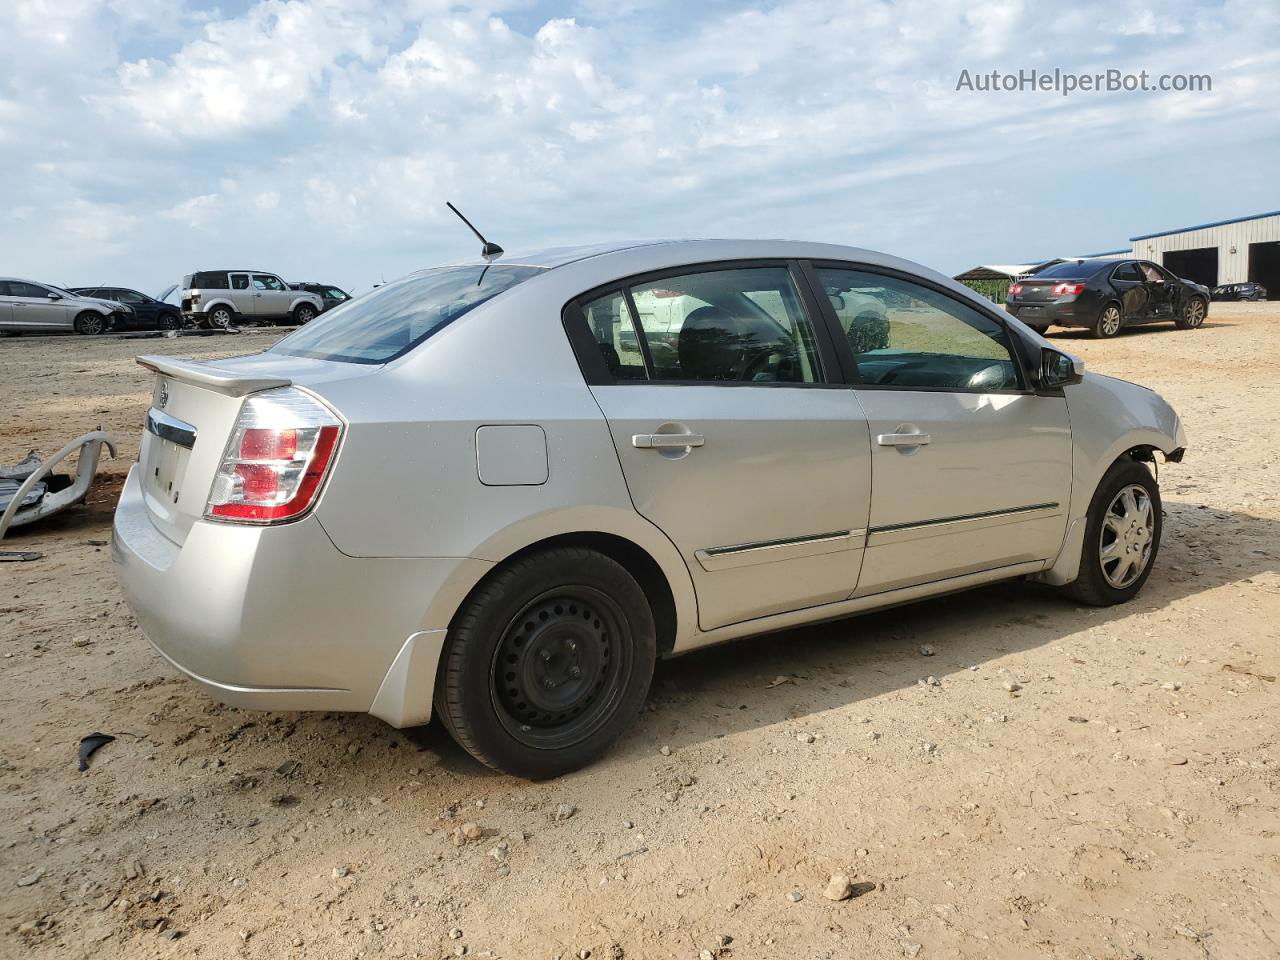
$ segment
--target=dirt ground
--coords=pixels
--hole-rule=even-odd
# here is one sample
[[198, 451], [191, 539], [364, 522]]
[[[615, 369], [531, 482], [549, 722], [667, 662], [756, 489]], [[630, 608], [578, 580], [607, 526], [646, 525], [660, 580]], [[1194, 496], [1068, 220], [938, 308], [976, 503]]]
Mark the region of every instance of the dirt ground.
[[[113, 581], [107, 542], [120, 479], [135, 454], [150, 378], [130, 358], [146, 351], [202, 356], [262, 349], [272, 334], [196, 340], [9, 339], [0, 343], [0, 460], [7, 463], [101, 425], [120, 434], [120, 453], [85, 505], [13, 536], [3, 547], [43, 551], [43, 560], [0, 567], [0, 956], [43, 958], [305, 957], [703, 958], [1003, 957], [1248, 959], [1280, 956], [1280, 686], [1280, 304], [1222, 305], [1200, 332], [1148, 327], [1102, 343], [1072, 332], [1052, 335], [1098, 370], [1152, 385], [1181, 411], [1191, 443], [1185, 463], [1160, 467], [1167, 516], [1163, 547], [1146, 590], [1126, 607], [1084, 610], [1041, 588], [1019, 583], [714, 649], [661, 665], [646, 715], [600, 764], [552, 783], [532, 784], [496, 775], [469, 760], [437, 725], [407, 735], [361, 715], [252, 714], [213, 704], [156, 654], [137, 630]], [[117, 736], [77, 773], [77, 741], [95, 730]], [[859, 895], [833, 903], [822, 892], [832, 872], [848, 873]], [[470, 820], [484, 837], [458, 845], [454, 829]]]

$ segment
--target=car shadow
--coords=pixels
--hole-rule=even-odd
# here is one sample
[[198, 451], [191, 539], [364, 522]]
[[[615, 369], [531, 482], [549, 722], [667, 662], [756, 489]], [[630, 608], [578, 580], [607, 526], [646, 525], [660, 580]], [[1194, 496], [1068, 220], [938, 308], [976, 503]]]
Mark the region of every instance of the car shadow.
[[[1173, 326], [1169, 320], [1150, 324], [1141, 324], [1122, 327], [1117, 337], [1139, 336], [1162, 333], [1190, 333], [1195, 331], [1185, 331]], [[1097, 340], [1088, 329], [1082, 328], [1053, 328], [1043, 335], [1052, 340]], [[1238, 323], [1207, 319], [1202, 323], [1200, 330], [1237, 327]]]
[[[655, 738], [674, 749], [871, 700], [885, 693], [913, 687], [929, 676], [942, 679], [1007, 656], [1058, 643], [1084, 630], [1145, 615], [1200, 592], [1280, 570], [1280, 521], [1166, 500], [1163, 542], [1152, 573], [1141, 593], [1127, 604], [1105, 608], [1083, 607], [1060, 592], [1036, 583], [1013, 581], [844, 619], [735, 641], [659, 662], [641, 730], [628, 732], [602, 763], [628, 762], [652, 753]], [[439, 722], [407, 734], [417, 745], [435, 755], [442, 765], [459, 775], [491, 774], [457, 747]], [[928, 643], [936, 655], [922, 658], [919, 648]]]

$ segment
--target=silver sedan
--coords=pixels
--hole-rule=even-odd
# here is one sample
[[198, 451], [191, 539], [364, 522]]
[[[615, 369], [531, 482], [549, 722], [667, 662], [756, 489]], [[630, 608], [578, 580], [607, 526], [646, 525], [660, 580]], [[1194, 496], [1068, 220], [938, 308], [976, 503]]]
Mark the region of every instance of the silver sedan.
[[114, 560], [140, 627], [164, 656], [218, 699], [249, 708], [367, 711], [400, 728], [438, 716], [463, 747], [486, 764], [528, 778], [556, 776], [597, 758], [641, 709], [657, 657], [1016, 577], [1060, 586], [1078, 601], [1105, 606], [1131, 599], [1150, 575], [1161, 536], [1160, 496], [1150, 462], [1181, 459], [1186, 441], [1177, 415], [1154, 391], [1095, 373], [971, 291], [924, 267], [866, 250], [814, 243], [686, 241], [551, 250], [422, 270], [330, 311], [258, 355], [208, 362], [140, 357], [157, 376], [139, 460], [131, 470], [115, 517]]
[[94, 335], [107, 332], [117, 320], [126, 320], [132, 316], [133, 309], [120, 302], [79, 295], [53, 285], [15, 278], [0, 278], [0, 332], [73, 332], [85, 335]]

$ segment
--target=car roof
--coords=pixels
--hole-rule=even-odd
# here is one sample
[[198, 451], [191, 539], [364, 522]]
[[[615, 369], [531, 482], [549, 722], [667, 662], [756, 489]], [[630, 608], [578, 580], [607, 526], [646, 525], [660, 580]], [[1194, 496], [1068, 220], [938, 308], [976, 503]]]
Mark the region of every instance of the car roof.
[[[778, 239], [660, 239], [619, 241], [538, 249], [505, 253], [491, 261], [495, 265], [519, 265], [552, 269], [586, 261], [610, 262], [610, 271], [615, 261], [660, 259], [673, 265], [694, 264], [737, 259], [803, 259], [849, 261], [900, 269], [913, 273], [941, 277], [937, 272], [916, 263], [868, 249], [827, 243]], [[482, 265], [487, 262], [481, 256], [452, 263], [445, 266]]]

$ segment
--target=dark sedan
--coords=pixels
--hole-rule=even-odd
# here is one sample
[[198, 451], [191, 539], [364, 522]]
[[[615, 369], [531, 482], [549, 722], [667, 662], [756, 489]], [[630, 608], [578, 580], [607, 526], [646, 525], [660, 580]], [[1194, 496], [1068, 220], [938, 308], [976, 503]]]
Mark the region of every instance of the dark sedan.
[[124, 303], [134, 311], [124, 323], [117, 321], [112, 329], [159, 330], [179, 330], [183, 324], [181, 310], [176, 306], [129, 288], [99, 286], [72, 288], [72, 292], [81, 295]]
[[1100, 339], [1115, 336], [1125, 326], [1172, 320], [1181, 330], [1199, 328], [1207, 315], [1210, 296], [1208, 288], [1177, 277], [1161, 266], [1145, 260], [1088, 259], [1064, 261], [1010, 284], [1005, 309], [1041, 333], [1052, 326], [1083, 327]]
[[312, 282], [290, 283], [291, 288], [317, 294], [323, 301], [322, 313], [351, 299], [350, 295], [336, 286]]
[[1257, 282], [1244, 282], [1217, 286], [1212, 289], [1212, 301], [1265, 301], [1268, 296], [1267, 288]]

